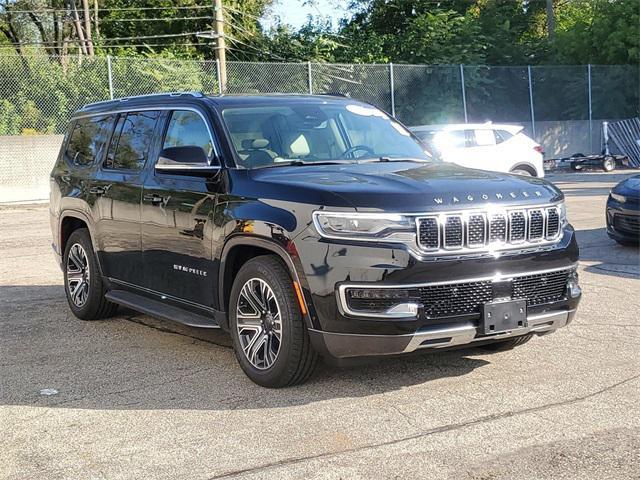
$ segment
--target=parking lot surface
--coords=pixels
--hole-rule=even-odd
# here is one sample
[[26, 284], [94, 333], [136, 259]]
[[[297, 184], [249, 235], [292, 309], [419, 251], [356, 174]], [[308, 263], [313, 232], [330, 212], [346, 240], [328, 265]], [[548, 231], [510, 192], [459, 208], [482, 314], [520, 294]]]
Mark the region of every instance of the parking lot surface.
[[584, 295], [576, 320], [568, 327], [508, 352], [489, 354], [479, 349], [426, 353], [343, 370], [322, 365], [307, 385], [281, 390], [266, 390], [251, 383], [237, 366], [227, 337], [220, 332], [192, 329], [123, 310], [114, 319], [87, 323], [74, 318], [66, 305], [61, 274], [51, 255], [47, 205], [0, 206], [0, 479], [113, 479], [320, 478], [539, 479], [640, 479], [640, 258], [638, 249], [619, 246], [605, 235], [604, 206], [609, 189], [627, 174], [586, 173], [549, 176], [567, 195], [569, 217], [577, 230], [581, 250], [580, 277]]

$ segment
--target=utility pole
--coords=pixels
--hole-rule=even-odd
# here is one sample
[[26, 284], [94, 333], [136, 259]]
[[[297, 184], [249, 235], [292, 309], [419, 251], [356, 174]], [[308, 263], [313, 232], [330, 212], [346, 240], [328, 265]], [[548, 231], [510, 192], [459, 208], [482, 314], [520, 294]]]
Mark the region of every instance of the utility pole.
[[548, 37], [550, 41], [553, 41], [555, 37], [555, 22], [554, 13], [553, 0], [546, 0], [547, 24]]
[[220, 84], [220, 92], [225, 92], [227, 84], [226, 55], [226, 44], [224, 32], [224, 14], [222, 4], [222, 0], [214, 0], [215, 22], [214, 22], [217, 41], [217, 46], [215, 50], [217, 59], [220, 66], [220, 76], [219, 80]]

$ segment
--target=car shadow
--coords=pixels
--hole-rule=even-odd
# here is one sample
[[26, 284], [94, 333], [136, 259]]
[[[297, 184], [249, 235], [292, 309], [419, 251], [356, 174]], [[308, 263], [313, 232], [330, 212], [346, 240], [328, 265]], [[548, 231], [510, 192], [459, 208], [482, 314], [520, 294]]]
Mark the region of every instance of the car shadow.
[[584, 270], [591, 273], [625, 278], [640, 279], [640, 249], [636, 246], [627, 246], [621, 245], [609, 238], [606, 232], [606, 228], [576, 230], [577, 239], [580, 250], [580, 262], [586, 265]]
[[[31, 405], [54, 408], [105, 409], [229, 410], [290, 407], [339, 398], [367, 397], [453, 377], [463, 376], [489, 363], [480, 349], [454, 350], [387, 358], [357, 366], [339, 368], [320, 363], [314, 375], [303, 385], [277, 390], [268, 390], [254, 384], [243, 374], [234, 357], [228, 335], [221, 331], [191, 328], [122, 309], [111, 319], [85, 322], [77, 319], [70, 313], [61, 285], [31, 285], [27, 286], [0, 286], [0, 376], [8, 380], [0, 391], [0, 404]], [[44, 389], [52, 389], [58, 393], [50, 396], [39, 393]]]

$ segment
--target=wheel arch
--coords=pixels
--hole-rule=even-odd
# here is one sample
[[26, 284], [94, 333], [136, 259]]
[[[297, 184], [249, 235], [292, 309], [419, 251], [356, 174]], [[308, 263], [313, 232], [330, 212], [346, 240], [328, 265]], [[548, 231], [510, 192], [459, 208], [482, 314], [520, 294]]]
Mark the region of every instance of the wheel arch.
[[61, 215], [58, 236], [60, 244], [60, 251], [63, 255], [67, 244], [66, 243], [73, 232], [81, 228], [86, 228], [89, 232], [93, 242], [93, 235], [89, 220], [83, 213], [76, 211], [66, 211]]
[[514, 172], [516, 170], [524, 170], [530, 173], [533, 177], [537, 177], [538, 175], [537, 171], [534, 165], [530, 163], [526, 162], [521, 162], [513, 166], [510, 170], [510, 172]]
[[235, 276], [242, 265], [251, 259], [263, 255], [275, 255], [283, 261], [291, 276], [294, 282], [300, 283], [298, 273], [291, 255], [285, 247], [272, 240], [251, 235], [238, 235], [228, 240], [225, 245], [220, 258], [220, 263], [218, 283], [218, 296], [219, 308], [224, 311], [228, 312], [228, 304], [231, 290]]

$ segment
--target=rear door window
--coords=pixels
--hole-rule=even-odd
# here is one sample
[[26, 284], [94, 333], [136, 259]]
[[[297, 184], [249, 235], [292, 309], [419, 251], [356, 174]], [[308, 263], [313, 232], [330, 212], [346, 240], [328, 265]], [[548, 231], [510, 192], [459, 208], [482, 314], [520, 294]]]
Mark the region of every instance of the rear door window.
[[144, 167], [154, 135], [157, 122], [160, 115], [159, 111], [146, 111], [142, 112], [133, 112], [120, 115], [110, 143], [109, 150], [104, 166], [108, 169], [115, 169], [139, 171]]
[[496, 138], [493, 129], [475, 129], [474, 132], [475, 142], [475, 146], [496, 146]]
[[111, 116], [98, 116], [78, 119], [75, 123], [68, 142], [65, 154], [68, 160], [75, 165], [80, 166], [89, 166], [93, 164], [96, 159], [100, 157], [110, 135], [114, 117], [112, 114]]

